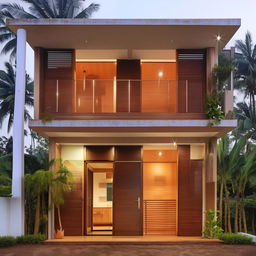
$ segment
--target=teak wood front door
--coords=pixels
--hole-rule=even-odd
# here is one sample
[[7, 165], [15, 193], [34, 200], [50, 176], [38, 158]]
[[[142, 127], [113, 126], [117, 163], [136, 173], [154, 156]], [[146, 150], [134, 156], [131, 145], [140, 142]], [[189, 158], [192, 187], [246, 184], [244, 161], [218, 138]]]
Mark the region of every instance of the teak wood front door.
[[142, 166], [141, 162], [115, 162], [114, 168], [113, 187], [113, 225], [113, 235], [143, 235], [143, 224], [142, 219], [143, 215], [142, 202]]

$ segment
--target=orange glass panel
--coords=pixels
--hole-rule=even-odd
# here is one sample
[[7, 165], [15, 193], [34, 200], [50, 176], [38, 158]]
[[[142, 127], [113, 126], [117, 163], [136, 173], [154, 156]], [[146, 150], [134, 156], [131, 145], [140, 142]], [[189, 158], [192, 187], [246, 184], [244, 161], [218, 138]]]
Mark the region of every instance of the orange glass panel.
[[143, 192], [144, 200], [172, 200], [172, 199], [176, 200], [177, 192], [177, 163], [143, 163]]
[[171, 113], [175, 113], [176, 111], [176, 63], [166, 63], [157, 62], [153, 63], [141, 63], [142, 91], [142, 112], [154, 112]]
[[76, 79], [77, 77], [76, 86], [76, 109], [78, 113], [109, 113], [114, 112], [114, 78], [116, 74], [116, 63], [112, 62], [80, 62], [76, 64]]
[[176, 162], [177, 160], [177, 150], [144, 150], [143, 153], [143, 161], [146, 162]]

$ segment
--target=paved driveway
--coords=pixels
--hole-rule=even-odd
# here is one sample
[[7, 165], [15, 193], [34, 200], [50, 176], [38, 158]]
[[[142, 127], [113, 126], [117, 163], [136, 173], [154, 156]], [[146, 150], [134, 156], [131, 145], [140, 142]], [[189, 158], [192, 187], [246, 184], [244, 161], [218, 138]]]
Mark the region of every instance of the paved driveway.
[[8, 248], [0, 249], [0, 255], [3, 256], [73, 256], [109, 256], [107, 255], [116, 256], [202, 256], [233, 256], [237, 255], [246, 256], [256, 256], [256, 246], [227, 245], [223, 245], [218, 245], [151, 245], [115, 245], [105, 246], [101, 245], [97, 246], [87, 245], [39, 245], [17, 246]]

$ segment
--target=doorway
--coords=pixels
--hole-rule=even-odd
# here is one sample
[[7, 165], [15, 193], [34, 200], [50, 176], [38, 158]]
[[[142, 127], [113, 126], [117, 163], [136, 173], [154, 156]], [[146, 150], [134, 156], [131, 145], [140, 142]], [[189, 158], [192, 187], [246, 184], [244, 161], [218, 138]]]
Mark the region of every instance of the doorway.
[[142, 187], [143, 183], [142, 176], [142, 146], [86, 146], [84, 199], [85, 199], [84, 216], [84, 225], [85, 235], [132, 235], [143, 235], [143, 198]]
[[113, 162], [97, 162], [93, 161], [91, 162], [87, 162], [87, 189], [86, 226], [86, 235], [112, 235], [113, 223], [113, 207]]

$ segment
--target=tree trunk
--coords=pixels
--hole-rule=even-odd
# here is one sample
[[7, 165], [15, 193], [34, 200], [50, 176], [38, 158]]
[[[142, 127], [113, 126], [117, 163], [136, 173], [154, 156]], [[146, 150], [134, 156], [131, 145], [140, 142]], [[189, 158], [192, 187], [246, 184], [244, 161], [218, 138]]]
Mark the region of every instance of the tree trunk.
[[255, 234], [255, 215], [254, 211], [255, 211], [253, 208], [252, 213], [252, 223], [251, 221], [252, 229], [252, 233]]
[[239, 206], [239, 232], [242, 232], [242, 212], [241, 203]]
[[225, 220], [226, 218], [225, 225], [225, 232], [230, 232], [228, 233], [232, 232], [231, 227], [230, 209], [229, 191], [228, 190], [226, 183], [225, 185], [225, 195], [226, 199], [225, 214]]
[[222, 213], [223, 209], [223, 181], [221, 181], [220, 187], [220, 191], [219, 206], [219, 219], [220, 227], [222, 227], [223, 211]]
[[[42, 194], [42, 214], [44, 218], [44, 222], [45, 220], [45, 216], [47, 216], [45, 201], [45, 196], [43, 192]], [[43, 232], [46, 236], [47, 235], [46, 231], [47, 233], [47, 221], [44, 223]]]
[[238, 231], [238, 221], [239, 207], [238, 208], [239, 202], [239, 196], [237, 191], [235, 198], [235, 218], [234, 223], [235, 221], [234, 226], [234, 232], [237, 233]]
[[40, 222], [40, 192], [37, 197], [37, 201], [36, 212], [35, 217], [34, 230], [34, 234], [38, 234], [39, 230]]
[[227, 221], [227, 197], [226, 192], [225, 190], [225, 195], [224, 210], [224, 230], [226, 233], [228, 228]]
[[243, 222], [244, 232], [247, 233], [247, 227], [246, 218], [244, 205], [242, 203], [242, 210]]
[[57, 207], [58, 219], [60, 230], [62, 230], [61, 216], [60, 213], [60, 206]]
[[228, 232], [231, 233], [232, 233], [231, 218], [230, 202], [230, 201], [228, 198], [228, 215], [227, 213], [228, 217], [227, 215], [228, 219], [227, 221], [228, 225]]

